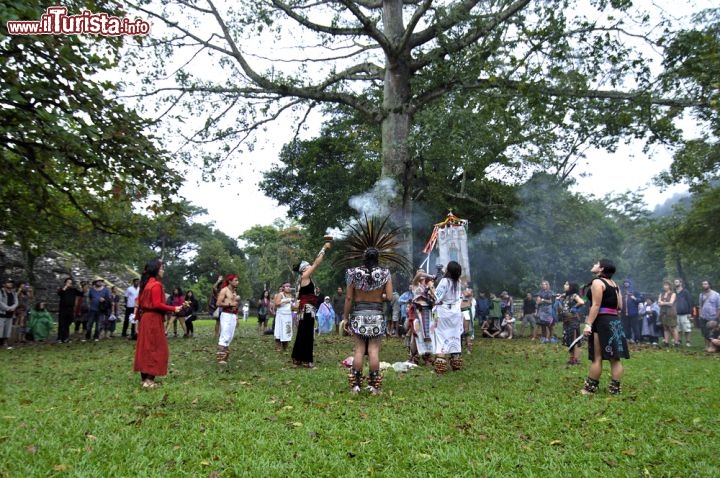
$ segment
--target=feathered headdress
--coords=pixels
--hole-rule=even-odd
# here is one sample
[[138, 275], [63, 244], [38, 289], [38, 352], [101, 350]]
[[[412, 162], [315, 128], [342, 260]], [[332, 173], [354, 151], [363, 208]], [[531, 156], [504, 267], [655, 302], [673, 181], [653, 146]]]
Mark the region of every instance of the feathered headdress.
[[351, 232], [345, 240], [346, 248], [343, 254], [334, 261], [334, 265], [343, 266], [355, 265], [364, 262], [367, 253], [377, 253], [379, 263], [391, 263], [408, 272], [412, 266], [410, 260], [395, 250], [403, 242], [396, 239], [401, 227], [386, 228], [389, 216], [382, 220], [364, 215], [364, 221], [349, 225]]

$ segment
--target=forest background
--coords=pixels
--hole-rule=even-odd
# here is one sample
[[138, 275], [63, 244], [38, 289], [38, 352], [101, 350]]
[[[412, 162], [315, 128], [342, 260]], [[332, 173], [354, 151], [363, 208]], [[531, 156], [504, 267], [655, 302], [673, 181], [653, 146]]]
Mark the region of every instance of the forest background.
[[[469, 221], [470, 261], [475, 289], [522, 295], [546, 279], [558, 290], [565, 280], [586, 281], [590, 265], [600, 257], [615, 258], [620, 276], [633, 279], [636, 289], [655, 295], [665, 278], [682, 277], [695, 293], [702, 279], [717, 279], [719, 142], [720, 8], [688, 8], [689, 17], [631, 1], [335, 1], [320, 3], [269, 1], [229, 4], [197, 1], [124, 2], [70, 0], [58, 2], [71, 12], [90, 11], [152, 20], [151, 34], [143, 37], [94, 37], [79, 35], [8, 36], [6, 21], [39, 19], [47, 6], [38, 1], [9, 1], [0, 6], [0, 116], [0, 142], [3, 170], [0, 180], [0, 239], [23, 252], [23, 279], [35, 284], [39, 259], [56, 250], [71, 253], [91, 267], [112, 267], [132, 277], [149, 257], [162, 256], [167, 264], [165, 284], [191, 288], [204, 298], [218, 274], [239, 273], [241, 297], [250, 298], [293, 278], [291, 264], [314, 256], [327, 229], [342, 230], [370, 205], [405, 228], [406, 252], [418, 266], [425, 258], [421, 251], [434, 224], [451, 211]], [[272, 121], [284, 119], [296, 127], [273, 166], [263, 173], [260, 189], [288, 210], [288, 218], [231, 237], [200, 219], [205, 211], [178, 193], [193, 173], [221, 187], [254, 187], [240, 182], [259, 133], [272, 134]], [[594, 148], [614, 152], [623, 144], [640, 141], [646, 155], [661, 147], [673, 151], [673, 165], [655, 179], [657, 187], [686, 183], [690, 194], [671, 208], [650, 212], [640, 192], [596, 197], [573, 192], [573, 171]], [[325, 291], [343, 282], [343, 272], [326, 263], [314, 277]], [[228, 204], [227, 214], [240, 215], [252, 204]], [[298, 43], [293, 49], [276, 41], [291, 37]], [[322, 121], [317, 131], [308, 126], [314, 117]], [[327, 254], [330, 263], [340, 247]], [[397, 276], [401, 288], [408, 277]]]

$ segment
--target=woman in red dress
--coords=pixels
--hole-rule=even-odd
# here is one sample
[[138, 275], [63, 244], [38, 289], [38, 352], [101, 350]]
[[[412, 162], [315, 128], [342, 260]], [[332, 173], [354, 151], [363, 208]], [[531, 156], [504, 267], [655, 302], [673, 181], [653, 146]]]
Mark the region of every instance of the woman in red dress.
[[166, 312], [178, 313], [183, 306], [171, 306], [166, 304], [163, 286], [161, 282], [164, 272], [164, 266], [161, 260], [156, 259], [146, 263], [141, 279], [139, 291], [137, 320], [139, 329], [138, 334], [134, 362], [134, 370], [141, 373], [142, 388], [152, 388], [160, 385], [155, 382], [155, 377], [166, 375], [168, 366], [169, 350], [164, 328], [164, 319]]

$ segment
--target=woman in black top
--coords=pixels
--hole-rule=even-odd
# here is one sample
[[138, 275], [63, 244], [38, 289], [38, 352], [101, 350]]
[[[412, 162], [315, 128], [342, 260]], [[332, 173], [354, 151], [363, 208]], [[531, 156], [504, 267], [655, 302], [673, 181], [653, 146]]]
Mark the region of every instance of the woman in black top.
[[588, 348], [589, 358], [592, 362], [582, 392], [584, 394], [591, 394], [596, 392], [598, 387], [604, 360], [610, 361], [611, 373], [611, 382], [609, 388], [610, 394], [619, 394], [621, 390], [620, 383], [624, 371], [620, 359], [625, 358], [629, 359], [629, 353], [626, 339], [618, 311], [622, 309], [622, 299], [619, 288], [612, 278], [616, 269], [613, 263], [607, 259], [602, 259], [592, 266], [591, 272], [597, 276], [586, 286], [587, 294], [587, 301], [590, 305], [583, 333], [588, 339]]
[[304, 261], [294, 266], [293, 270], [301, 275], [298, 290], [298, 317], [299, 321], [296, 338], [291, 355], [293, 363], [296, 367], [314, 368], [313, 348], [314, 344], [315, 317], [319, 299], [315, 293], [315, 285], [312, 280], [312, 274], [323, 260], [326, 250], [332, 246], [329, 240], [325, 242], [312, 265]]

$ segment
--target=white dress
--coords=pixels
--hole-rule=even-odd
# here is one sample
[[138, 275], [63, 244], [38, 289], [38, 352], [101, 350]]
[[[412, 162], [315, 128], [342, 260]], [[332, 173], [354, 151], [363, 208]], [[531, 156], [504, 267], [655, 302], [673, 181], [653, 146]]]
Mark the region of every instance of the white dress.
[[277, 306], [274, 330], [274, 337], [281, 342], [289, 342], [292, 338], [293, 331], [292, 330], [292, 315], [291, 304], [289, 301], [288, 303]]
[[436, 289], [437, 302], [434, 310], [434, 314], [437, 318], [434, 326], [431, 330], [435, 337], [433, 341], [435, 354], [457, 354], [461, 353], [461, 338], [463, 331], [463, 318], [461, 310], [461, 286], [459, 280], [454, 288], [453, 283], [449, 278], [443, 278]]

